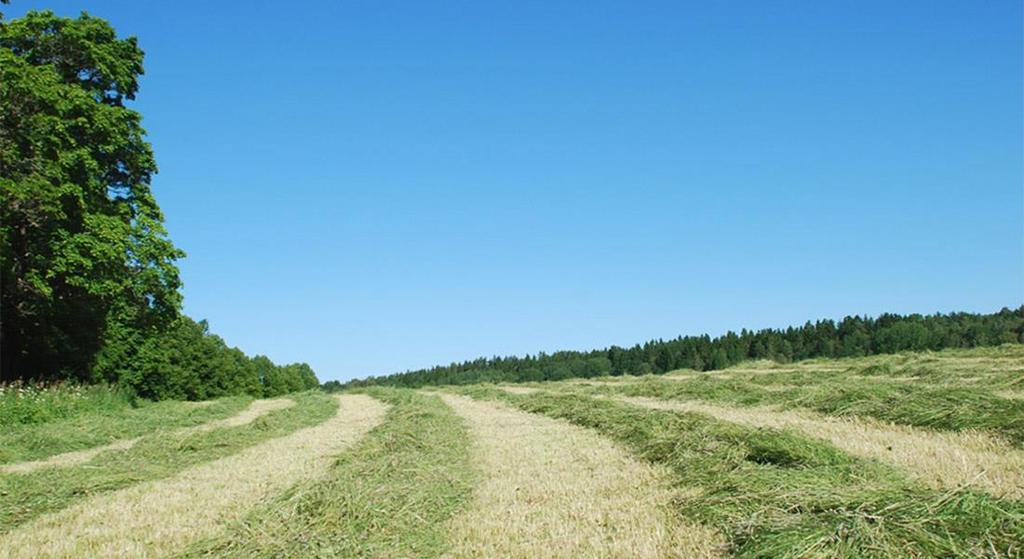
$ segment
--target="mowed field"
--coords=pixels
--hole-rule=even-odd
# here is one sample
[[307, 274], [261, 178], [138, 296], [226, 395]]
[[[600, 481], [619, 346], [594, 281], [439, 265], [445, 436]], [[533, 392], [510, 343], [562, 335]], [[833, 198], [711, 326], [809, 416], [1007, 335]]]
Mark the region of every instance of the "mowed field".
[[677, 371], [659, 376], [576, 379], [561, 382], [406, 389], [378, 388], [332, 395], [309, 391], [271, 400], [232, 398], [206, 403], [167, 402], [117, 410], [89, 410], [46, 422], [5, 427], [0, 434], [0, 557], [628, 557], [1024, 557], [1024, 346], [1014, 346], [781, 364], [755, 361], [716, 372]]

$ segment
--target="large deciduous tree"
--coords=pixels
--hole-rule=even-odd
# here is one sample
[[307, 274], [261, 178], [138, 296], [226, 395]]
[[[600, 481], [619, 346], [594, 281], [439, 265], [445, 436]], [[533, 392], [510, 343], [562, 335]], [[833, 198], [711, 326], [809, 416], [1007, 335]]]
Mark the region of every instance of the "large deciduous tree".
[[112, 323], [122, 330], [154, 328], [174, 318], [180, 306], [179, 277], [174, 261], [184, 255], [167, 239], [161, 213], [149, 186], [157, 167], [138, 114], [124, 105], [136, 95], [144, 55], [134, 38], [119, 39], [106, 21], [83, 14], [75, 19], [57, 17], [52, 12], [33, 12], [19, 19], [0, 23], [0, 233], [2, 307], [0, 311], [0, 380], [66, 378], [89, 380], [93, 362]]

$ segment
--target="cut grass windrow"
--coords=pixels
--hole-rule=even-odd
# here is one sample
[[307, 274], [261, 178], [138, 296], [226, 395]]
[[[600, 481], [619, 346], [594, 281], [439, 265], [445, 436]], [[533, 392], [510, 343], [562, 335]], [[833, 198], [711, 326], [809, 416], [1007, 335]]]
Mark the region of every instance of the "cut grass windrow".
[[700, 494], [676, 498], [676, 510], [681, 516], [721, 530], [729, 540], [731, 553], [738, 557], [779, 558], [1016, 557], [1024, 553], [1024, 505], [970, 490], [935, 491], [922, 487], [891, 467], [878, 462], [853, 458], [825, 442], [774, 429], [753, 428], [699, 414], [644, 409], [623, 403], [576, 394], [537, 393], [517, 396], [497, 389], [467, 388], [459, 390], [476, 397], [505, 400], [524, 410], [563, 419], [593, 429], [627, 446], [643, 459], [670, 467], [681, 485], [701, 489]]
[[1019, 447], [1024, 447], [1024, 399], [1017, 397], [1024, 388], [1024, 344], [1009, 344], [1000, 347], [823, 360], [812, 360], [785, 364], [768, 361], [749, 361], [723, 370], [704, 372], [678, 370], [660, 376], [622, 377], [602, 377], [588, 381], [572, 380], [547, 384], [597, 394], [613, 394], [674, 400], [702, 400], [747, 406], [777, 406], [789, 409], [807, 409], [834, 416], [873, 418], [882, 421], [946, 431], [990, 431], [1006, 438]]
[[946, 431], [989, 431], [1003, 436], [1019, 447], [1024, 445], [1024, 400], [1005, 399], [989, 389], [904, 383], [884, 383], [838, 375], [813, 379], [805, 375], [788, 375], [772, 379], [773, 383], [792, 385], [792, 389], [766, 390], [747, 379], [722, 379], [712, 375], [706, 375], [687, 381], [670, 381], [652, 377], [642, 382], [596, 387], [578, 387], [578, 390], [598, 394], [647, 397], [671, 400], [700, 400], [749, 406], [777, 406], [789, 409], [806, 409], [833, 416], [874, 418], [882, 421]]
[[982, 347], [970, 349], [949, 349], [935, 352], [927, 351], [832, 359], [822, 358], [789, 363], [780, 363], [764, 360], [743, 362], [718, 372], [700, 373], [690, 370], [682, 370], [670, 373], [669, 377], [699, 374], [716, 375], [722, 373], [750, 378], [759, 376], [766, 377], [786, 375], [813, 376], [843, 375], [874, 379], [884, 382], [916, 382], [924, 384], [951, 386], [981, 386], [996, 389], [1019, 385], [1024, 367], [1024, 345], [1015, 343], [996, 347]]
[[[118, 450], [125, 450], [135, 445], [142, 437], [119, 440], [109, 444], [87, 449], [68, 452], [54, 455], [44, 459], [26, 462], [21, 462], [0, 466], [0, 473], [27, 473], [50, 467], [67, 467], [87, 462], [103, 452]], [[294, 405], [295, 401], [285, 398], [269, 400], [257, 400], [251, 403], [248, 408], [231, 417], [212, 421], [192, 427], [185, 427], [175, 433], [177, 436], [208, 431], [220, 428], [241, 426], [250, 423], [264, 414]]]
[[220, 420], [207, 423], [190, 428], [188, 432], [204, 432], [222, 428], [242, 426], [251, 423], [260, 417], [268, 413], [288, 408], [295, 405], [295, 401], [287, 397], [253, 401], [247, 409], [233, 416]]
[[649, 408], [701, 413], [723, 420], [756, 427], [768, 427], [778, 429], [793, 429], [809, 436], [826, 440], [852, 455], [884, 461], [902, 468], [913, 477], [935, 489], [953, 489], [973, 487], [1000, 497], [1024, 499], [1024, 452], [984, 433], [974, 432], [957, 433], [928, 431], [905, 426], [883, 424], [873, 420], [822, 416], [808, 412], [775, 410], [761, 407], [729, 407], [694, 401], [677, 402], [647, 398], [626, 398], [621, 401]]
[[445, 395], [443, 400], [465, 419], [473, 436], [473, 457], [484, 477], [476, 489], [471, 506], [452, 520], [450, 536], [453, 547], [449, 557], [558, 558], [576, 557], [605, 558], [709, 557], [723, 543], [714, 532], [697, 525], [684, 526], [667, 509], [675, 494], [669, 486], [669, 473], [635, 460], [618, 447], [594, 433], [568, 423], [526, 413], [500, 404], [480, 402], [459, 396]]
[[170, 478], [139, 484], [117, 492], [88, 499], [67, 509], [38, 519], [0, 537], [0, 547], [11, 557], [137, 557], [166, 555], [195, 539], [214, 535], [259, 503], [283, 491], [300, 480], [318, 476], [326, 469], [331, 457], [356, 441], [382, 420], [386, 410], [385, 405], [365, 395], [336, 396], [340, 404], [337, 414], [321, 423], [266, 442], [221, 459], [192, 467]]
[[533, 387], [527, 386], [506, 385], [500, 386], [500, 388], [508, 392], [515, 394], [529, 394], [537, 391], [540, 389]]
[[190, 466], [224, 457], [269, 439], [285, 435], [303, 427], [317, 424], [334, 415], [337, 405], [334, 400], [318, 391], [290, 395], [297, 405], [264, 415], [249, 424], [200, 432], [162, 432], [147, 436], [128, 449], [102, 453], [87, 463], [65, 468], [50, 468], [24, 474], [0, 474], [0, 534], [42, 514], [60, 510], [86, 497], [112, 491], [145, 481], [166, 478]]
[[343, 454], [321, 479], [301, 483], [277, 499], [256, 510], [219, 537], [196, 544], [182, 554], [187, 557], [311, 557], [436, 558], [448, 550], [446, 522], [469, 501], [475, 476], [469, 461], [467, 433], [462, 421], [437, 398], [401, 389], [372, 389], [368, 393], [392, 406], [384, 422], [358, 444]]
[[225, 418], [240, 412], [253, 400], [248, 397], [230, 397], [202, 403], [177, 401], [145, 402], [139, 407], [116, 407], [100, 408], [61, 419], [42, 423], [4, 426], [0, 433], [0, 464], [35, 461], [63, 453], [86, 450], [135, 438], [162, 430], [190, 427]]

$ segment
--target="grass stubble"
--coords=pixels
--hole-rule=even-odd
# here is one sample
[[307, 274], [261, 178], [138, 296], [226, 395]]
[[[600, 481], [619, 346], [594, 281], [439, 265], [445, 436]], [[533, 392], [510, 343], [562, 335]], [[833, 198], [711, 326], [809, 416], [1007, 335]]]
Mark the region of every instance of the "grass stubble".
[[[103, 452], [128, 449], [135, 445], [142, 437], [122, 439], [105, 445], [53, 455], [44, 459], [0, 465], [0, 473], [27, 473], [50, 467], [67, 467], [88, 462]], [[246, 425], [267, 413], [290, 407], [296, 403], [287, 397], [267, 400], [255, 400], [244, 410], [228, 418], [209, 421], [195, 426], [182, 428], [174, 432], [172, 436], [182, 436], [209, 431], [216, 429]], [[194, 407], [207, 407], [214, 404], [213, 401], [198, 403], [192, 403]]]
[[159, 431], [146, 436], [129, 448], [104, 452], [86, 463], [62, 468], [47, 468], [23, 474], [0, 474], [0, 534], [7, 532], [41, 515], [54, 512], [95, 496], [114, 491], [142, 482], [167, 478], [191, 466], [222, 458], [267, 440], [286, 435], [298, 429], [318, 424], [335, 414], [337, 402], [320, 392], [306, 392], [289, 395], [296, 404], [261, 416], [247, 424], [207, 430]]
[[998, 496], [1018, 500], [1024, 498], [1024, 452], [1002, 440], [982, 432], [952, 432], [930, 431], [902, 425], [886, 424], [870, 419], [829, 417], [804, 411], [782, 410], [760, 407], [730, 407], [695, 401], [671, 401], [648, 398], [622, 397], [620, 401], [648, 408], [705, 414], [715, 418], [748, 426], [778, 429], [792, 429], [808, 436], [826, 440], [838, 448], [855, 456], [891, 463], [933, 489], [955, 489], [970, 487]]
[[247, 396], [234, 396], [206, 402], [171, 401], [151, 402], [137, 399], [135, 408], [126, 402], [115, 405], [100, 391], [100, 402], [52, 420], [37, 423], [2, 425], [0, 431], [0, 464], [40, 461], [55, 455], [79, 451], [84, 451], [162, 431], [191, 427], [226, 418], [243, 411], [253, 400]]
[[285, 490], [300, 480], [316, 478], [325, 471], [331, 458], [358, 440], [383, 419], [387, 406], [365, 395], [336, 396], [340, 404], [336, 415], [323, 422], [259, 444], [223, 458], [191, 467], [170, 478], [137, 484], [119, 491], [87, 499], [56, 513], [41, 517], [0, 537], [0, 547], [8, 557], [133, 557], [164, 556], [197, 538], [214, 535], [259, 503]]
[[406, 389], [377, 389], [367, 393], [391, 406], [385, 421], [372, 430], [362, 441], [337, 458], [327, 473], [318, 479], [301, 482], [272, 501], [256, 509], [220, 536], [195, 543], [182, 553], [183, 557], [260, 557], [433, 558], [448, 552], [447, 522], [468, 504], [477, 475], [470, 462], [467, 430], [463, 421], [436, 397]]
[[[634, 382], [579, 384], [550, 383], [543, 388], [551, 389], [561, 384], [565, 389], [583, 393], [676, 400], [695, 400], [739, 406], [770, 406], [786, 410], [807, 410], [830, 416], [866, 418], [882, 422], [919, 427], [940, 431], [991, 433], [1024, 450], [1024, 400], [1005, 397], [1024, 386], [1024, 349], [1023, 345], [919, 354], [904, 354], [790, 364], [751, 362], [717, 372], [694, 374], [673, 373], [663, 376], [644, 376]], [[914, 376], [916, 381], [896, 380]]]
[[928, 488], [882, 462], [853, 457], [830, 444], [786, 430], [750, 427], [699, 413], [649, 409], [577, 393], [538, 392], [519, 396], [499, 389], [480, 387], [452, 389], [476, 398], [506, 401], [526, 411], [566, 420], [591, 429], [624, 445], [639, 457], [670, 468], [678, 485], [694, 490], [677, 494], [673, 508], [679, 517], [720, 531], [728, 541], [728, 553], [736, 557], [815, 558], [1020, 557], [1024, 552], [1024, 505], [969, 489], [939, 491]]
[[444, 395], [442, 399], [466, 421], [472, 435], [473, 458], [483, 478], [475, 490], [472, 505], [450, 521], [450, 538], [453, 548], [445, 557], [563, 558], [572, 557], [608, 558], [715, 557], [723, 542], [715, 532], [699, 525], [684, 522], [666, 510], [677, 493], [670, 485], [670, 474], [662, 468], [638, 461], [614, 444], [588, 429], [490, 402], [479, 402], [460, 396]]
[[[498, 388], [447, 388], [444, 393], [377, 388], [345, 397], [357, 420], [338, 423], [335, 400], [319, 393], [294, 394], [295, 407], [258, 403], [239, 414], [249, 399], [224, 399], [203, 407], [182, 403], [161, 403], [130, 410], [122, 401], [85, 405], [77, 401], [53, 421], [15, 426], [0, 435], [0, 463], [46, 459], [62, 452], [102, 450], [85, 462], [15, 474], [0, 472], [0, 557], [92, 556], [371, 557], [698, 557], [719, 554], [745, 558], [1024, 557], [1024, 460], [1024, 400], [1024, 347], [1001, 348], [780, 364], [752, 361], [719, 373], [675, 372], [665, 376], [613, 377]], [[94, 434], [68, 430], [96, 425]]]

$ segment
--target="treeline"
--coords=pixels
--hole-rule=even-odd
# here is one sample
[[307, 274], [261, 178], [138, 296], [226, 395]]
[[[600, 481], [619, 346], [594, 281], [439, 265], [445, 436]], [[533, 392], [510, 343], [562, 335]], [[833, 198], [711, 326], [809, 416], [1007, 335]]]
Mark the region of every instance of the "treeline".
[[419, 386], [489, 382], [523, 382], [612, 375], [660, 374], [677, 369], [711, 370], [724, 368], [751, 359], [768, 359], [780, 362], [789, 362], [812, 358], [856, 357], [876, 354], [999, 345], [1006, 343], [1024, 343], [1024, 305], [1014, 310], [1005, 308], [994, 314], [955, 313], [927, 315], [884, 314], [876, 318], [851, 316], [838, 321], [822, 320], [799, 327], [730, 332], [712, 339], [709, 335], [680, 337], [670, 340], [656, 340], [626, 348], [616, 346], [587, 352], [563, 351], [549, 355], [542, 353], [535, 356], [484, 358], [427, 369], [340, 383], [325, 383], [328, 390], [371, 385]]
[[129, 387], [143, 397], [199, 399], [241, 393], [266, 396], [318, 386], [314, 372], [305, 364], [278, 366], [261, 356], [251, 358], [208, 332], [208, 327], [181, 315], [181, 283], [176, 261], [185, 256], [169, 239], [149, 183], [158, 169], [139, 114], [125, 105], [136, 96], [144, 56], [134, 37], [119, 39], [107, 21], [84, 14], [77, 18], [60, 18], [47, 10], [8, 21], [0, 14], [0, 319], [0, 381], [51, 381], [104, 382]]
[[98, 355], [92, 373], [99, 380], [129, 387], [142, 397], [153, 399], [180, 399], [199, 400], [237, 394], [247, 394], [257, 397], [268, 397], [319, 387], [319, 381], [310, 366], [304, 363], [277, 365], [265, 356], [248, 357], [241, 349], [228, 347], [222, 338], [209, 332], [207, 321], [196, 322], [185, 315], [157, 335], [141, 336], [138, 331], [127, 329], [108, 333], [107, 342]]

